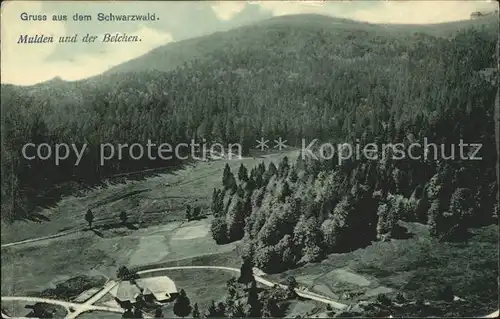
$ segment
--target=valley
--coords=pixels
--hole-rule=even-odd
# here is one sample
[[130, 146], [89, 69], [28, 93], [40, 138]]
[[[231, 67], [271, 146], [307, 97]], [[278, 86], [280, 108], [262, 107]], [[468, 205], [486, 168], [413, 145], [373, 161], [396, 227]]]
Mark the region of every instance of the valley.
[[[2, 84], [1, 288], [3, 317], [127, 318], [384, 317], [492, 317], [498, 314], [499, 168], [497, 115], [500, 98], [495, 50], [498, 46], [498, 19], [490, 15], [477, 19], [429, 25], [376, 24], [313, 14], [292, 14], [273, 18], [225, 31], [165, 44], [99, 75], [75, 81], [53, 80], [28, 86]], [[381, 152], [375, 158], [351, 152], [371, 145]], [[443, 154], [459, 144], [461, 156]], [[349, 145], [351, 153], [334, 145]], [[476, 161], [463, 156], [462, 150], [475, 157]], [[193, 151], [193, 144], [208, 148]], [[434, 146], [434, 158], [426, 156]], [[169, 141], [158, 146], [150, 141]], [[229, 145], [228, 152], [218, 146]]]
[[[199, 192], [221, 186], [220, 173], [227, 162], [235, 169], [241, 164], [256, 165], [261, 161], [268, 164], [273, 160], [276, 164], [283, 156], [296, 157], [297, 151], [288, 152], [229, 161], [198, 162], [173, 173], [157, 173], [144, 179], [87, 191], [84, 196], [64, 198], [56, 207], [41, 212], [51, 220], [41, 222], [35, 234], [22, 232], [27, 223], [9, 225], [8, 231], [2, 231], [2, 297], [2, 307], [6, 313], [18, 315], [24, 311], [13, 306], [14, 299], [6, 296], [43, 296], [46, 291], [75, 277], [100, 278], [111, 283], [115, 280], [118, 267], [123, 266], [139, 270], [139, 274], [167, 275], [203, 309], [209, 306], [213, 297], [220, 300], [226, 293], [226, 281], [239, 271], [241, 256], [239, 242], [218, 246], [213, 240], [210, 231], [211, 216], [203, 220], [187, 222], [184, 217], [186, 203], [205, 207], [209, 205], [210, 192]], [[366, 248], [345, 254], [334, 254], [322, 262], [275, 275], [265, 275], [264, 283], [282, 282], [288, 275], [293, 275], [306, 295], [306, 299], [290, 306], [290, 313], [324, 316], [326, 309], [323, 302], [307, 300], [307, 296], [317, 296], [327, 304], [331, 300], [345, 305], [372, 299], [381, 293], [388, 294], [404, 291], [410, 294], [427, 293], [432, 299], [432, 291], [426, 291], [438, 282], [452, 280], [459, 296], [467, 296], [481, 292], [471, 290], [482, 278], [484, 262], [489, 259], [491, 270], [495, 269], [496, 239], [497, 227], [478, 229], [467, 245], [434, 245], [425, 226], [418, 224], [407, 224], [408, 231], [419, 237], [374, 244]], [[92, 305], [70, 313], [74, 319], [78, 313], [85, 317], [83, 310], [100, 313], [105, 317], [123, 310], [104, 293]], [[92, 230], [88, 229], [82, 214], [79, 219], [66, 218], [70, 210], [78, 207], [84, 212], [86, 207], [95, 207], [97, 218]], [[136, 227], [132, 229], [119, 224], [118, 212], [124, 209], [131, 212], [129, 217]], [[422, 274], [422, 263], [427, 262], [427, 254], [436, 257], [435, 267], [427, 268]], [[49, 299], [68, 300], [75, 298], [62, 291]], [[484, 314], [494, 307], [493, 302], [480, 309]], [[463, 273], [467, 266], [469, 282], [464, 281]], [[99, 290], [104, 281], [98, 281], [93, 289]], [[167, 306], [163, 312], [172, 314], [172, 309]], [[484, 248], [478, 252], [474, 245], [480, 245]], [[72, 292], [75, 297], [85, 291]], [[67, 308], [80, 306], [67, 303]], [[14, 284], [9, 278], [18, 278]], [[45, 236], [36, 241], [36, 236]], [[473, 260], [479, 260], [475, 267]]]

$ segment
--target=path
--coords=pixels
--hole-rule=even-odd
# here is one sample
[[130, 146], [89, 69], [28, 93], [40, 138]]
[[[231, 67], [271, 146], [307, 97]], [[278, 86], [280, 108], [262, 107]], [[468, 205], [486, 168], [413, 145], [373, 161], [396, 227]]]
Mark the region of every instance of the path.
[[[104, 285], [102, 289], [91, 297], [77, 308], [74, 312], [69, 314], [66, 318], [75, 318], [82, 313], [87, 311], [98, 310], [92, 308], [95, 307], [103, 308], [99, 306], [93, 306], [93, 304], [102, 298], [112, 289], [119, 283], [113, 280], [110, 280]], [[113, 312], [123, 312], [122, 308], [103, 307], [111, 310]], [[108, 310], [101, 310], [102, 311], [110, 311]]]
[[[81, 226], [70, 230], [61, 232], [51, 235], [40, 237], [29, 239], [19, 241], [5, 244], [2, 244], [0, 247], [4, 248], [21, 245], [30, 243], [39, 242], [43, 241], [57, 238], [69, 235], [80, 232], [93, 230], [87, 226]], [[114, 219], [115, 221], [116, 217], [107, 217], [105, 218], [94, 220], [93, 227], [100, 226], [102, 225], [102, 222], [107, 222]], [[149, 201], [142, 210], [142, 212], [139, 216], [139, 219], [141, 219], [146, 209], [153, 205], [158, 200], [149, 200]]]
[[1, 248], [5, 248], [24, 244], [29, 243], [42, 241], [56, 238], [69, 235], [75, 233], [79, 232], [84, 230], [86, 228], [79, 228], [69, 231], [61, 232], [56, 234], [47, 236], [30, 239], [23, 240], [21, 241], [4, 244], [1, 245]]
[[[180, 266], [176, 267], [168, 267], [156, 268], [139, 271], [137, 272], [139, 275], [142, 274], [155, 272], [173, 270], [192, 269], [214, 269], [223, 270], [240, 273], [240, 269], [230, 267], [218, 266]], [[340, 303], [326, 297], [314, 293], [302, 291], [298, 289], [295, 289], [296, 293], [300, 296], [307, 299], [318, 301], [323, 303], [328, 304], [337, 309], [344, 310], [347, 306], [347, 305]], [[287, 286], [285, 285], [275, 283], [256, 275], [257, 271], [254, 271], [254, 277], [256, 281], [266, 286], [271, 287], [276, 285], [286, 290]]]
[[[11, 297], [3, 297], [2, 295], [1, 300], [4, 301], [22, 301], [34, 303], [44, 303], [61, 306], [66, 310], [68, 314], [66, 318], [75, 318], [79, 315], [84, 312], [93, 311], [101, 311], [108, 312], [123, 313], [123, 309], [119, 308], [110, 307], [102, 306], [95, 306], [90, 304], [69, 302], [51, 299], [43, 298], [21, 296]], [[3, 316], [7, 317], [4, 313]]]
[[[119, 308], [92, 305], [106, 295], [112, 289], [120, 282], [118, 282], [111, 280], [103, 286], [103, 288], [83, 303], [78, 303], [49, 299], [43, 298], [18, 296], [14, 297], [2, 297], [1, 301], [16, 301], [39, 302], [57, 305], [64, 307], [69, 314], [65, 318], [72, 319], [85, 312], [92, 311], [103, 311], [119, 313], [123, 313], [123, 309]], [[172, 270], [195, 269], [213, 269], [222, 270], [240, 273], [240, 269], [230, 267], [218, 266], [180, 266], [176, 267], [166, 267], [149, 269], [137, 272], [139, 275], [148, 273]], [[316, 294], [302, 291], [295, 289], [298, 295], [305, 298], [328, 304], [338, 309], [344, 309], [348, 306]], [[256, 275], [254, 275], [255, 280], [260, 283], [269, 287], [277, 285], [282, 288], [286, 289], [287, 286], [275, 283]], [[255, 273], [263, 274], [264, 273], [256, 269]]]
[[[103, 311], [108, 312], [123, 313], [123, 309], [119, 308], [92, 305], [99, 300], [112, 290], [119, 282], [110, 279], [103, 287], [103, 288], [83, 303], [76, 303], [50, 299], [31, 297], [1, 297], [1, 301], [16, 301], [39, 302], [57, 305], [64, 307], [68, 313], [66, 318], [71, 319], [75, 318], [84, 312], [93, 311]], [[142, 274], [165, 271], [172, 270], [197, 269], [213, 269], [222, 270], [240, 273], [240, 269], [222, 266], [178, 266], [176, 267], [161, 267], [138, 271], [137, 274]], [[328, 304], [337, 309], [342, 310], [346, 309], [347, 305], [338, 302], [316, 293], [303, 291], [295, 288], [296, 294], [304, 298]], [[258, 282], [269, 287], [279, 286], [281, 288], [286, 289], [287, 285], [278, 284], [261, 277], [265, 273], [255, 267], [254, 272], [254, 279]], [[497, 318], [499, 314], [498, 310], [482, 318]]]

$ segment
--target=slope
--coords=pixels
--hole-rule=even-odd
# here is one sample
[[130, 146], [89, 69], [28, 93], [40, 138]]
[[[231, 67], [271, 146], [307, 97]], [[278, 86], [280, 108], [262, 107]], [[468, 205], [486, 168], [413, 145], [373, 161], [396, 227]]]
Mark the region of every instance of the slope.
[[[242, 144], [244, 154], [263, 136], [272, 140], [281, 137], [290, 144], [300, 145], [302, 139], [341, 140], [367, 133], [377, 135], [388, 122], [413, 126], [415, 118], [422, 122], [427, 122], [451, 108], [450, 100], [460, 102], [452, 107], [457, 114], [473, 105], [488, 105], [494, 94], [493, 86], [480, 79], [482, 69], [492, 68], [497, 27], [493, 18], [439, 25], [442, 30], [454, 30], [477, 25], [482, 27], [459, 32], [450, 39], [415, 32], [415, 26], [380, 26], [313, 15], [274, 18], [257, 24], [167, 45], [120, 66], [103, 75], [80, 81], [66, 82], [59, 79], [28, 87], [2, 86], [2, 185], [2, 215], [24, 217], [38, 205], [51, 205], [64, 192], [86, 185], [93, 185], [114, 174], [174, 164], [163, 160], [135, 159], [126, 154], [119, 161], [115, 158], [100, 166], [100, 144], [137, 143], [145, 145], [149, 139], [156, 143], [189, 143], [192, 139]], [[88, 145], [84, 158], [76, 167], [74, 154], [58, 166], [52, 161], [29, 161], [19, 156], [19, 150], [28, 141], [38, 143], [43, 142]], [[466, 127], [471, 139], [488, 136], [493, 124], [488, 122], [479, 130]], [[437, 26], [419, 27], [430, 34]], [[53, 186], [69, 182], [80, 185]], [[478, 117], [490, 118], [489, 114], [477, 114]]]

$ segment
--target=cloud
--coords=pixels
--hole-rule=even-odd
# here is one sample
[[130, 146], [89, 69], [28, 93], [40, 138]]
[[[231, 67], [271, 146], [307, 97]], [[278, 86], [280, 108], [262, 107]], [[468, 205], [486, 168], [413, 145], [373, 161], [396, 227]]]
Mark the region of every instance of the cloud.
[[[214, 31], [223, 26], [228, 26], [235, 21], [257, 21], [271, 16], [307, 13], [315, 13], [377, 23], [432, 23], [468, 19], [472, 11], [490, 11], [496, 9], [495, 2], [481, 1], [334, 1], [227, 1], [190, 3], [176, 2], [138, 2], [130, 3], [108, 2], [87, 8], [67, 2], [53, 1], [11, 1], [2, 3], [1, 36], [1, 48], [2, 52], [1, 67], [2, 82], [27, 85], [50, 79], [57, 76], [69, 80], [75, 80], [99, 74], [114, 66], [139, 56], [174, 39], [187, 38]], [[97, 35], [115, 30], [141, 36], [144, 41], [137, 43], [103, 43], [99, 41], [92, 44], [80, 43], [76, 44], [51, 43], [41, 44], [17, 44], [20, 34], [34, 35], [38, 34], [53, 35], [56, 42], [60, 36], [68, 36], [78, 33], [80, 37], [87, 32]], [[142, 25], [126, 23], [108, 23], [90, 22], [82, 23], [70, 21], [65, 23], [51, 21], [52, 14], [64, 13], [71, 15], [76, 12], [94, 14], [101, 11], [127, 14], [152, 11], [162, 19]], [[39, 14], [46, 14], [49, 21], [21, 21], [20, 16], [22, 12], [34, 15]], [[203, 19], [209, 12], [211, 19]]]
[[16, 2], [15, 6], [9, 3], [2, 5], [2, 51], [1, 70], [2, 82], [23, 85], [30, 85], [58, 77], [67, 80], [77, 80], [100, 74], [112, 67], [142, 55], [157, 47], [174, 40], [170, 33], [162, 32], [155, 29], [143, 26], [136, 31], [126, 34], [138, 36], [142, 41], [136, 42], [104, 43], [100, 42], [104, 34], [95, 34], [99, 36], [95, 43], [86, 45], [93, 46], [98, 46], [99, 50], [95, 50], [91, 53], [85, 52], [79, 53], [75, 52], [74, 56], [69, 60], [49, 60], [48, 58], [54, 51], [57, 45], [73, 45], [71, 44], [48, 43], [42, 44], [16, 44], [21, 33], [31, 35], [38, 34], [53, 35], [55, 42], [61, 36], [65, 36], [65, 27], [63, 23], [50, 21], [38, 22], [19, 22], [19, 16], [22, 11], [35, 14], [46, 14], [50, 20], [51, 13], [41, 11], [40, 3], [30, 2]]
[[296, 14], [316, 13], [317, 14], [329, 14], [325, 10], [325, 5], [324, 1], [256, 1], [256, 3], [259, 3], [264, 9], [269, 10], [276, 16]]
[[[49, 19], [53, 15], [48, 12], [42, 12], [41, 7], [41, 3], [33, 2], [19, 2], [5, 2], [2, 6], [1, 33], [2, 70], [4, 66], [4, 60], [10, 63], [19, 64], [34, 62], [40, 62], [50, 55], [56, 49], [57, 43], [46, 43], [31, 48], [24, 44], [17, 44], [20, 35], [25, 34], [32, 35], [39, 34], [65, 36], [65, 28], [63, 23], [59, 22], [54, 22]], [[48, 21], [22, 21], [20, 17], [22, 13], [26, 13], [34, 15], [44, 14], [47, 15]]]
[[265, 9], [271, 11], [274, 16], [295, 14], [314, 13], [347, 18], [374, 23], [422, 24], [429, 23], [436, 23], [454, 21], [469, 19], [472, 12], [484, 10], [488, 11], [496, 9], [496, 4], [490, 0], [484, 1], [401, 1], [356, 1], [334, 2], [312, 1], [259, 1], [259, 4]]
[[[96, 54], [87, 54], [77, 55], [73, 61], [68, 61], [48, 63], [47, 66], [52, 68], [53, 72], [58, 72], [63, 64], [67, 64], [68, 70], [63, 74], [57, 75], [66, 80], [76, 80], [92, 76], [97, 75], [115, 66], [145, 54], [151, 50], [172, 41], [173, 39], [171, 34], [161, 32], [147, 27], [143, 27], [136, 32], [126, 34], [132, 36], [137, 36], [143, 41], [137, 42], [105, 43], [100, 45], [102, 48], [101, 52]], [[98, 38], [102, 38], [105, 34], [101, 34]]]
[[[100, 74], [113, 67], [142, 55], [157, 47], [174, 40], [169, 33], [164, 33], [147, 27], [143, 27], [136, 32], [127, 34], [139, 36], [143, 42], [105, 43], [99, 45], [103, 49], [98, 53], [88, 54], [84, 53], [75, 55], [74, 59], [61, 61], [46, 61], [38, 59], [30, 61], [24, 59], [15, 61], [2, 59], [2, 82], [24, 85], [30, 85], [51, 79], [55, 77], [60, 77], [65, 80], [77, 80], [82, 79]], [[98, 37], [102, 38], [103, 34]]]
[[487, 1], [385, 1], [370, 9], [360, 10], [354, 13], [351, 17], [360, 20], [375, 23], [389, 23], [412, 24], [416, 24], [437, 23], [470, 19], [470, 14], [475, 11], [489, 10], [493, 10], [497, 7], [494, 3]]
[[212, 9], [216, 15], [220, 20], [226, 20], [226, 21], [231, 19], [237, 14], [243, 10], [247, 2], [243, 1], [218, 1], [210, 4]]

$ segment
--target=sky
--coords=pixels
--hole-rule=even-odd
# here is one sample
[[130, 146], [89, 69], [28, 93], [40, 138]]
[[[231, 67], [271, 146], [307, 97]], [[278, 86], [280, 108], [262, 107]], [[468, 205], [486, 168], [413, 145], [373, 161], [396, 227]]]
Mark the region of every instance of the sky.
[[[375, 23], [392, 23], [415, 24], [437, 23], [469, 19], [471, 13], [475, 11], [492, 11], [498, 7], [494, 1], [473, 0], [469, 1], [384, 1], [367, 0], [363, 1], [190, 1], [162, 2], [132, 1], [121, 2], [117, 1], [3, 1], [1, 9], [1, 82], [22, 85], [31, 85], [58, 77], [68, 81], [77, 80], [100, 74], [112, 67], [138, 57], [157, 47], [172, 42], [225, 30], [277, 16], [292, 14], [315, 13]], [[103, 43], [99, 41], [92, 43], [56, 43], [60, 36], [71, 36], [77, 34], [80, 40], [87, 33], [101, 37], [106, 33], [118, 32], [139, 36], [142, 41], [134, 43]], [[142, 14], [153, 13], [159, 18], [155, 21], [141, 22], [98, 22], [96, 18], [98, 13], [128, 14]], [[33, 44], [17, 44], [19, 37], [24, 34], [31, 35], [43, 34], [54, 37], [55, 43]], [[47, 21], [23, 21], [20, 17], [23, 12], [32, 15], [47, 15]], [[75, 22], [72, 18], [75, 13], [91, 15], [92, 21]], [[61, 22], [52, 20], [52, 15], [67, 15], [69, 21]]]

